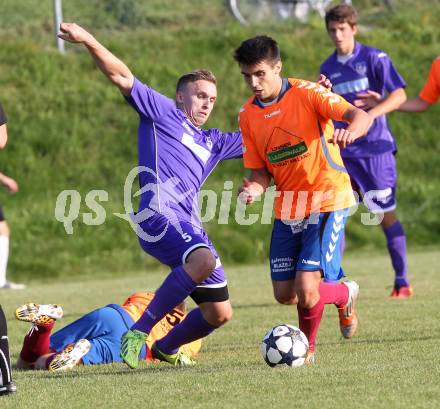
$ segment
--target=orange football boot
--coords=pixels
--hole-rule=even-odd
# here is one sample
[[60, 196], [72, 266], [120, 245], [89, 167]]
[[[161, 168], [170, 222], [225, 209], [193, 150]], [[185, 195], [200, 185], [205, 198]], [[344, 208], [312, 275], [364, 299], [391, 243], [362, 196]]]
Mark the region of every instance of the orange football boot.
[[359, 291], [359, 285], [353, 281], [348, 280], [342, 283], [348, 287], [349, 292], [348, 301], [346, 305], [338, 308], [340, 328], [341, 333], [344, 338], [348, 339], [353, 337], [357, 329], [358, 325], [358, 320], [355, 308], [356, 301], [358, 297]]

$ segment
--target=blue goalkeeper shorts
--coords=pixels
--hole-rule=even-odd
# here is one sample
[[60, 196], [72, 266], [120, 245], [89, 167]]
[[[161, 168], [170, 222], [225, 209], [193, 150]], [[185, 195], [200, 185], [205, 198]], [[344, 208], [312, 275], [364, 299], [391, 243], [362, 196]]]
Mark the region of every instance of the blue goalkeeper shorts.
[[[120, 355], [121, 339], [122, 335], [135, 323], [126, 310], [119, 305], [113, 304], [108, 305], [95, 310], [87, 314], [53, 334], [50, 338], [50, 347], [53, 351], [60, 352], [68, 345], [76, 342], [81, 339], [87, 339], [91, 344], [91, 350], [82, 358], [84, 365], [104, 364], [118, 362], [122, 362]], [[141, 352], [140, 359], [145, 359], [146, 351], [145, 344]]]

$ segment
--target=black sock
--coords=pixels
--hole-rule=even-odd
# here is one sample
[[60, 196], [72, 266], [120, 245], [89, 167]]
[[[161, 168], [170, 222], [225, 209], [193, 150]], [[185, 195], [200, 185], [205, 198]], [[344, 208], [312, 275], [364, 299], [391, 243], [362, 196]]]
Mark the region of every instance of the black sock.
[[12, 379], [11, 367], [7, 333], [7, 325], [6, 318], [0, 304], [0, 386], [10, 383]]

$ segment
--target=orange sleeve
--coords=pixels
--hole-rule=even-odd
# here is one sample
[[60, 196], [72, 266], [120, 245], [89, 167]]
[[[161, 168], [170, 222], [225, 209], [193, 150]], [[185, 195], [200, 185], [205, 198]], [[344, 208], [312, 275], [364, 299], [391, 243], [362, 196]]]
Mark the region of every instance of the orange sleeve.
[[419, 94], [420, 98], [429, 103], [432, 104], [436, 103], [440, 96], [440, 57], [436, 57], [438, 58], [432, 63], [430, 71], [426, 82], [423, 88]]
[[313, 107], [323, 119], [328, 120], [330, 119], [338, 121], [343, 121], [343, 116], [348, 108], [356, 108], [340, 96], [332, 92], [326, 88], [315, 83], [310, 82], [304, 86], [307, 97]]
[[243, 144], [243, 159], [244, 167], [250, 169], [257, 169], [264, 168], [266, 165], [264, 160], [258, 152], [257, 147], [248, 125], [248, 120], [243, 107], [239, 115], [239, 124], [240, 130], [242, 134]]

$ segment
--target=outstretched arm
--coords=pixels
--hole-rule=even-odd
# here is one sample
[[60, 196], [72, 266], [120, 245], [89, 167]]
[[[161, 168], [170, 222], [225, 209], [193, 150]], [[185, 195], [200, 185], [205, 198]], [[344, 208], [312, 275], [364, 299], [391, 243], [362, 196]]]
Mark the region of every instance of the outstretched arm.
[[[358, 99], [354, 100], [354, 105], [360, 108], [368, 110], [374, 108], [380, 104], [383, 100], [380, 94], [374, 91], [368, 90], [366, 93], [358, 94]], [[403, 112], [424, 112], [429, 109], [432, 104], [419, 97], [409, 99], [404, 102], [398, 107], [398, 111]]]
[[430, 103], [426, 101], [419, 97], [415, 98], [406, 100], [399, 108], [399, 111], [404, 112], [425, 112], [431, 105]]
[[13, 179], [1, 173], [0, 174], [0, 184], [4, 186], [10, 193], [17, 193], [19, 189], [17, 182]]
[[366, 92], [358, 94], [357, 98], [354, 102], [354, 105], [359, 108], [366, 110], [375, 118], [386, 114], [396, 110], [406, 101], [406, 91], [402, 88], [398, 88], [390, 93], [389, 95], [382, 99], [379, 93], [369, 90]]
[[62, 22], [60, 26], [61, 33], [57, 35], [64, 40], [69, 42], [82, 44], [86, 47], [93, 58], [96, 64], [112, 83], [117, 86], [123, 95], [128, 96], [133, 86], [134, 81], [134, 77], [130, 70], [126, 65], [95, 39], [93, 35], [80, 26], [74, 23], [66, 23]]

